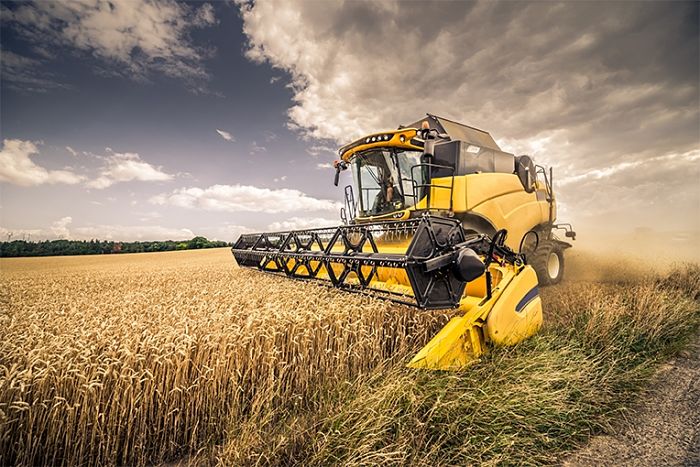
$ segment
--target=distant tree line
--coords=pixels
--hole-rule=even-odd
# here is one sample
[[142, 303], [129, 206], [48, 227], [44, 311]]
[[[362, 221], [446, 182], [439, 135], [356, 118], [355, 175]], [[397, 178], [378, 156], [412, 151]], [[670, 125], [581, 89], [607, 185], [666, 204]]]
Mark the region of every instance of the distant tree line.
[[225, 247], [231, 244], [221, 241], [211, 241], [204, 237], [198, 236], [186, 241], [152, 241], [142, 242], [138, 241], [130, 242], [108, 241], [91, 240], [87, 241], [71, 240], [51, 240], [36, 242], [17, 240], [9, 242], [0, 242], [0, 257], [54, 256], [67, 255], [83, 255], [129, 253], [169, 251], [180, 250]]

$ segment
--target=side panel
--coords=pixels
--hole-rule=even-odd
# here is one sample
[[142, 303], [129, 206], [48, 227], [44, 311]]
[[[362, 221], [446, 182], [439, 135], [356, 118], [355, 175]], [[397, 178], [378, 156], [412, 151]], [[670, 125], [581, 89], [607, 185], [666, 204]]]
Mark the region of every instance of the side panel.
[[536, 275], [532, 267], [526, 266], [512, 281], [493, 307], [487, 318], [484, 330], [487, 338], [496, 345], [512, 345], [536, 333], [541, 326], [543, 320], [542, 313], [542, 304], [538, 291], [538, 284]]
[[[455, 201], [454, 208], [455, 212], [474, 212], [491, 221], [496, 229], [508, 229], [506, 244], [511, 248], [517, 251], [523, 236], [534, 227], [548, 221], [549, 217], [549, 206], [541, 190], [531, 193], [526, 193], [516, 174], [486, 173], [462, 176], [455, 179]], [[457, 190], [458, 185], [464, 185], [461, 189]]]

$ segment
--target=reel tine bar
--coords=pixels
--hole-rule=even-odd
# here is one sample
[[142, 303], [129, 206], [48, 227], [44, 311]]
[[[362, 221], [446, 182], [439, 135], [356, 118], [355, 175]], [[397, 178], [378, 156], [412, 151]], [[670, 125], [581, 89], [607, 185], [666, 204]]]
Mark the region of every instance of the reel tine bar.
[[[465, 235], [459, 220], [424, 215], [420, 218], [403, 221], [386, 222], [284, 232], [241, 235], [232, 248], [232, 253], [240, 265], [257, 268], [264, 271], [282, 273], [292, 278], [329, 280], [333, 286], [351, 290], [370, 291], [395, 301], [429, 309], [443, 309], [457, 306], [467, 283], [456, 275], [454, 267], [456, 255], [462, 248], [481, 246], [487, 237], [481, 236], [465, 242]], [[404, 285], [411, 290], [411, 295], [393, 292], [386, 287], [373, 287], [374, 281], [379, 279], [379, 268], [405, 270], [409, 283]], [[380, 247], [404, 245], [408, 244], [403, 253], [380, 252]], [[427, 269], [427, 261], [439, 261], [439, 266]], [[356, 280], [349, 279], [354, 275]]]

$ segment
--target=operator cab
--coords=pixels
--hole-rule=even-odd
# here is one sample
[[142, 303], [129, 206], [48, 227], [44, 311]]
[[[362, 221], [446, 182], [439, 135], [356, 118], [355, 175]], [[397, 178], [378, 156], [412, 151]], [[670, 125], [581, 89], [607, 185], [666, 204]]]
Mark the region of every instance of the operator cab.
[[358, 223], [381, 220], [404, 219], [417, 216], [426, 211], [432, 211], [442, 215], [453, 216], [453, 195], [456, 176], [480, 173], [505, 173], [517, 175], [527, 193], [532, 193], [536, 190], [539, 168], [545, 179], [547, 201], [552, 202], [551, 187], [543, 168], [536, 167], [528, 156], [517, 157], [502, 150], [488, 132], [429, 114], [425, 118], [395, 130], [368, 135], [340, 148], [340, 160], [335, 162], [336, 173], [335, 184], [339, 182], [339, 175], [342, 170], [351, 169], [354, 184], [345, 188], [346, 207], [340, 212], [344, 222]]
[[[350, 167], [359, 199], [359, 217], [376, 216], [406, 209], [416, 204], [419, 194], [412, 175], [412, 169], [420, 164], [421, 152], [392, 148], [376, 148], [357, 154], [351, 162]], [[419, 177], [418, 185], [424, 183]]]

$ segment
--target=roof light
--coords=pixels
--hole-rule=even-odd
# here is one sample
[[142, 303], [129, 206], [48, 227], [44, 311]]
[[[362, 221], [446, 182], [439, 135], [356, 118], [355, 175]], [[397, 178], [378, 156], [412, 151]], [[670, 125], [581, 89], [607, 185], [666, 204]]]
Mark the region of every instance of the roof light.
[[370, 141], [370, 137], [367, 137], [365, 141], [367, 143], [371, 142]]

